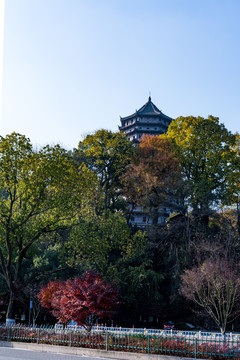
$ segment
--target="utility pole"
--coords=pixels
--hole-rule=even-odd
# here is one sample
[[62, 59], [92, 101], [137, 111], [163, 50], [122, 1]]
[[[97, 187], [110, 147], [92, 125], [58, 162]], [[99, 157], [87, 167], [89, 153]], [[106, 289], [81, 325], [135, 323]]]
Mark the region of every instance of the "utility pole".
[[33, 306], [32, 293], [33, 292], [30, 292], [30, 296], [29, 311], [29, 317], [28, 324], [30, 327], [31, 321], [31, 315]]

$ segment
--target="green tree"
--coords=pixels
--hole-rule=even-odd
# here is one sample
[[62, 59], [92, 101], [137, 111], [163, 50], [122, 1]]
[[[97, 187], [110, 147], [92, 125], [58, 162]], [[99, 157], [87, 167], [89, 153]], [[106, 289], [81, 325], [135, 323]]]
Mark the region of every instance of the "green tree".
[[28, 256], [34, 256], [31, 252], [37, 246], [38, 241], [44, 240], [44, 235], [68, 227], [74, 223], [78, 223], [82, 207], [87, 208], [94, 196], [93, 184], [95, 184], [95, 176], [83, 166], [78, 171], [64, 149], [57, 145], [53, 147], [46, 146], [38, 152], [33, 150], [31, 143], [25, 136], [14, 133], [0, 138], [0, 187], [1, 191], [0, 202], [0, 260], [1, 274], [9, 289], [9, 301], [7, 315], [9, 322], [15, 319], [16, 302], [26, 286], [25, 267], [23, 272], [23, 265]]
[[134, 151], [133, 144], [127, 139], [125, 134], [117, 132], [115, 133], [104, 129], [96, 131], [93, 135], [88, 135], [83, 141], [79, 142], [78, 149], [74, 149], [73, 156], [78, 163], [85, 163], [89, 170], [93, 170], [97, 174], [103, 194], [103, 209], [106, 210], [110, 208], [115, 208], [118, 206], [116, 203], [119, 197], [119, 190], [120, 186], [119, 179], [124, 172], [129, 162]]
[[151, 316], [156, 316], [158, 317], [161, 312], [163, 303], [162, 292], [162, 284], [164, 277], [158, 272], [154, 271], [151, 259], [144, 254], [146, 247], [142, 244], [141, 248], [137, 249], [132, 256], [124, 256], [114, 265], [109, 268], [108, 276], [112, 279], [116, 280], [118, 285], [121, 287], [120, 312], [121, 320], [129, 324], [129, 321], [139, 322], [140, 316], [145, 319]]
[[142, 241], [141, 236], [145, 236], [140, 232], [134, 235], [132, 235], [126, 220], [122, 213], [118, 212], [112, 213], [109, 211], [107, 212], [89, 219], [82, 220], [79, 225], [74, 227], [71, 231], [69, 238], [65, 242], [64, 246], [69, 257], [68, 262], [70, 266], [74, 264], [82, 266], [86, 268], [92, 268], [102, 273], [106, 272], [111, 263], [115, 263], [122, 255], [129, 256], [136, 251]]
[[235, 162], [235, 156], [233, 148], [237, 138], [227, 130], [224, 125], [220, 123], [217, 117], [210, 116], [206, 119], [199, 117], [191, 117], [180, 117], [171, 122], [166, 136], [172, 140], [176, 146], [176, 153], [182, 167], [185, 177], [187, 187], [189, 191], [189, 199], [190, 205], [195, 213], [203, 213], [208, 214], [212, 205], [218, 204], [224, 200], [228, 194], [229, 186], [228, 176], [234, 170]]

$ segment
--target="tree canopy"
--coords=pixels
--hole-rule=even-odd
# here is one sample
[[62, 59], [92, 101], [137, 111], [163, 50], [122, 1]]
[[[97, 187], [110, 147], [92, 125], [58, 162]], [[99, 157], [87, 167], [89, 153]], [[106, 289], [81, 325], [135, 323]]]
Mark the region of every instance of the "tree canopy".
[[133, 144], [128, 140], [125, 134], [117, 132], [115, 133], [103, 129], [97, 131], [92, 135], [87, 135], [85, 139], [79, 142], [78, 149], [74, 150], [73, 155], [78, 164], [83, 162], [88, 168], [88, 169], [93, 171], [97, 174], [103, 194], [103, 198], [104, 202], [103, 207], [106, 210], [115, 206], [119, 195], [119, 179], [126, 169], [126, 167], [130, 161], [134, 150]]
[[224, 125], [220, 123], [217, 117], [210, 116], [206, 119], [199, 117], [188, 116], [190, 117], [180, 117], [172, 121], [167, 132], [166, 136], [172, 140], [176, 146], [176, 153], [181, 165], [186, 178], [187, 184], [189, 191], [188, 193], [191, 207], [196, 211], [199, 210], [206, 211], [213, 205], [219, 204], [226, 196], [230, 185], [228, 179], [230, 174], [234, 171], [235, 159], [233, 147], [236, 142], [236, 137], [227, 130]]
[[172, 149], [170, 140], [154, 136], [144, 135], [139, 144], [137, 153], [133, 158], [125, 173], [122, 177], [122, 181], [124, 185], [124, 193], [127, 197], [130, 203], [134, 205], [143, 206], [146, 212], [148, 212], [153, 221], [154, 225], [158, 223], [158, 210], [160, 206], [172, 206], [177, 207], [176, 194], [176, 189], [179, 188], [181, 177], [181, 173], [178, 160]]
[[1, 274], [9, 289], [10, 295], [7, 318], [14, 319], [15, 313], [15, 301], [21, 294], [25, 286], [22, 267], [26, 258], [31, 255], [30, 251], [36, 243], [40, 239], [46, 234], [68, 227], [72, 224], [78, 222], [82, 206], [86, 207], [89, 200], [94, 197], [94, 187], [89, 185], [95, 183], [95, 178], [84, 166], [78, 171], [64, 149], [57, 145], [53, 147], [46, 146], [39, 151], [34, 151], [30, 142], [25, 136], [15, 133], [0, 138], [0, 186], [1, 190], [0, 203], [0, 258]]

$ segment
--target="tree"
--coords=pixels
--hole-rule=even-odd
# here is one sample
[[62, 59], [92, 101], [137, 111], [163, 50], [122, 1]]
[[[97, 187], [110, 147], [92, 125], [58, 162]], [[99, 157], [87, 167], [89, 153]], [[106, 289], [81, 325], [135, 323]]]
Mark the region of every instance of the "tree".
[[175, 150], [183, 170], [189, 191], [189, 197], [190, 205], [195, 213], [204, 213], [208, 216], [211, 206], [221, 203], [228, 193], [229, 185], [228, 177], [230, 173], [234, 171], [235, 161], [235, 156], [233, 148], [237, 138], [227, 130], [224, 125], [220, 123], [217, 117], [210, 116], [206, 119], [199, 117], [190, 117], [180, 117], [171, 122], [166, 136], [173, 141], [176, 146]]
[[122, 181], [124, 185], [124, 192], [131, 204], [145, 207], [145, 211], [148, 211], [152, 220], [155, 225], [158, 223], [158, 211], [160, 206], [173, 206], [177, 208], [176, 190], [181, 179], [181, 174], [179, 164], [177, 159], [171, 148], [171, 141], [157, 136], [143, 135], [138, 148], [138, 153], [133, 159], [122, 177]]
[[122, 311], [122, 317], [125, 321], [130, 318], [132, 320], [139, 321], [140, 316], [147, 319], [151, 316], [158, 316], [162, 309], [161, 307], [164, 301], [162, 295], [162, 291], [163, 275], [153, 270], [152, 261], [144, 256], [138, 257], [134, 256], [131, 258], [126, 258], [119, 261], [118, 265], [119, 271], [117, 275], [121, 285]]
[[182, 284], [179, 292], [187, 299], [192, 301], [205, 310], [218, 326], [223, 334], [225, 333], [227, 324], [240, 315], [239, 305], [240, 297], [240, 292], [239, 267], [234, 266], [225, 260], [221, 259], [216, 260], [208, 259], [201, 265], [185, 271], [181, 278], [182, 280]]
[[132, 245], [132, 237], [130, 229], [125, 218], [122, 213], [118, 212], [112, 213], [109, 211], [89, 219], [83, 219], [80, 224], [72, 229], [70, 235], [64, 244], [65, 251], [69, 256], [68, 262], [70, 265], [75, 264], [84, 265], [88, 267], [94, 268], [98, 271], [105, 272], [111, 261], [114, 261], [129, 250], [130, 242]]
[[106, 281], [98, 274], [91, 271], [87, 271], [79, 278], [70, 279], [66, 281], [52, 281], [46, 286], [42, 288], [39, 294], [39, 298], [42, 306], [48, 308], [54, 316], [58, 319], [60, 323], [69, 324], [72, 320], [85, 327], [89, 331], [90, 331], [97, 318], [110, 318], [114, 313], [114, 309], [117, 304], [118, 291], [113, 284]]
[[115, 133], [103, 129], [97, 131], [92, 135], [88, 135], [83, 141], [79, 142], [78, 149], [75, 149], [73, 156], [76, 159], [77, 163], [85, 163], [88, 169], [92, 170], [97, 174], [103, 194], [104, 202], [103, 207], [105, 211], [110, 208], [116, 206], [116, 201], [119, 195], [119, 178], [124, 172], [131, 158], [134, 148], [132, 143], [127, 139], [125, 134], [117, 132]]
[[94, 197], [95, 176], [82, 166], [78, 172], [65, 150], [58, 146], [51, 147], [47, 146], [39, 151], [34, 151], [29, 139], [22, 135], [14, 133], [0, 138], [0, 187], [1, 191], [0, 198], [0, 259], [1, 275], [6, 283], [9, 291], [9, 301], [7, 313], [7, 321], [14, 321], [16, 308], [16, 301], [20, 299], [29, 280], [25, 266], [29, 256], [34, 256], [30, 251], [35, 250], [39, 241], [43, 241], [45, 235], [68, 227], [74, 223], [78, 223], [82, 206], [86, 209], [88, 204]]

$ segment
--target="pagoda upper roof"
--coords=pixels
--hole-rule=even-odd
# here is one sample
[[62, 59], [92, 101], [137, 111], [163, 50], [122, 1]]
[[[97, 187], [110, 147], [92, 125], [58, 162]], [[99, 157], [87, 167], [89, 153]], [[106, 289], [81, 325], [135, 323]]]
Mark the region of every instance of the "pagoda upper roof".
[[151, 98], [149, 95], [148, 102], [145, 104], [138, 110], [133, 114], [126, 117], [121, 117], [121, 120], [125, 120], [133, 118], [137, 116], [160, 116], [165, 119], [170, 120], [168, 121], [172, 120], [171, 118], [163, 114], [156, 106], [151, 100]]

